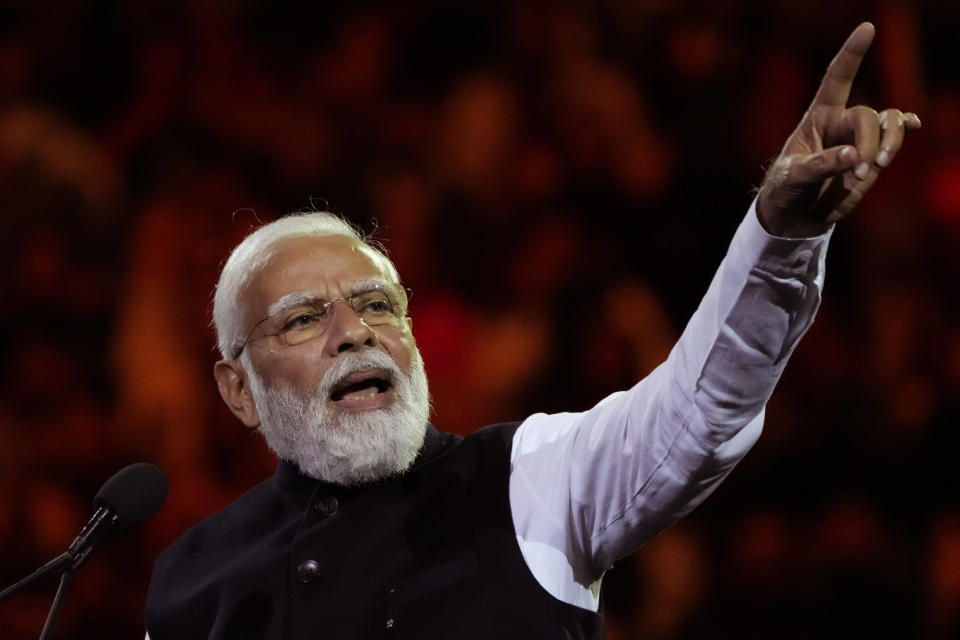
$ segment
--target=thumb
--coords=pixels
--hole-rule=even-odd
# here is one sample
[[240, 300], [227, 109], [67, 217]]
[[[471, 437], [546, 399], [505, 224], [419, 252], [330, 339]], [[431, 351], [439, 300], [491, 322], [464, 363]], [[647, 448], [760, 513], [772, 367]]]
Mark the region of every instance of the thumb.
[[854, 168], [858, 161], [859, 155], [855, 147], [848, 145], [835, 146], [803, 156], [796, 156], [791, 164], [789, 179], [796, 184], [817, 184]]

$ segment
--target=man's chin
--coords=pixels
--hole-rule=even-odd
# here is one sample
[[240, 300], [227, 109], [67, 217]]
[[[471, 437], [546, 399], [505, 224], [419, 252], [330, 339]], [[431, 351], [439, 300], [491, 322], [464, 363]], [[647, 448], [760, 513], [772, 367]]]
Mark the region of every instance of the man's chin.
[[328, 405], [323, 413], [326, 418], [309, 425], [300, 425], [304, 430], [298, 432], [296, 445], [282, 453], [274, 449], [279, 455], [296, 463], [304, 473], [317, 479], [341, 485], [358, 485], [374, 482], [398, 475], [409, 469], [423, 445], [427, 426], [427, 420], [412, 419], [409, 414], [392, 410], [388, 407], [342, 408]]
[[342, 485], [355, 485], [373, 482], [398, 475], [410, 468], [424, 443], [429, 415], [429, 395], [422, 361], [416, 353], [409, 376], [394, 373], [386, 385], [376, 385], [377, 393], [371, 393], [351, 381], [321, 384], [316, 395], [298, 394], [287, 388], [265, 389], [258, 379], [251, 375], [251, 386], [261, 419], [261, 432], [271, 449], [281, 458], [297, 464], [302, 472], [319, 480]]

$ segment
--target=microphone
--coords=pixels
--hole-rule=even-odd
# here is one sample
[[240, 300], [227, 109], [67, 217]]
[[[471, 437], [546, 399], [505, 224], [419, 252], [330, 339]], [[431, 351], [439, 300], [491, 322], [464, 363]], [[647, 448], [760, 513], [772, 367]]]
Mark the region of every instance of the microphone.
[[94, 500], [96, 511], [67, 550], [38, 569], [32, 574], [0, 592], [0, 602], [50, 574], [61, 573], [72, 575], [87, 558], [94, 548], [111, 534], [143, 522], [153, 515], [163, 504], [167, 495], [167, 478], [161, 469], [149, 463], [134, 463], [122, 469], [111, 477], [98, 492]]
[[129, 465], [112, 476], [97, 493], [93, 503], [96, 511], [67, 550], [74, 569], [78, 568], [86, 559], [95, 547], [111, 534], [139, 524], [151, 517], [163, 504], [167, 496], [168, 486], [164, 472], [154, 465], [142, 462]]

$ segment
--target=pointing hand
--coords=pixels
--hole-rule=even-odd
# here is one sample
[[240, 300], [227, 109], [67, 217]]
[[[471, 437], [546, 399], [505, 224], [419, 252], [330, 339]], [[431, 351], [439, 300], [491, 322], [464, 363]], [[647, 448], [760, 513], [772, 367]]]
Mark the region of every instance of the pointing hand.
[[920, 129], [921, 123], [916, 114], [892, 108], [879, 112], [867, 106], [846, 107], [854, 78], [875, 34], [874, 26], [866, 21], [854, 30], [830, 64], [813, 101], [766, 175], [758, 195], [757, 211], [763, 226], [773, 235], [798, 237], [817, 235], [850, 213], [876, 181], [881, 170], [890, 164], [901, 147], [906, 131]]

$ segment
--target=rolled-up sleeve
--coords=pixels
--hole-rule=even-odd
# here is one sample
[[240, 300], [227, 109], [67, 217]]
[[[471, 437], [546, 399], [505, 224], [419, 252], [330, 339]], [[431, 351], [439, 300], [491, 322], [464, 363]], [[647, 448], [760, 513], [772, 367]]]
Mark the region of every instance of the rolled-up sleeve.
[[765, 405], [792, 351], [812, 322], [820, 302], [826, 250], [832, 230], [816, 238], [788, 239], [770, 236], [758, 222], [754, 202], [740, 226], [708, 290], [667, 360], [630, 390], [611, 394], [587, 412], [529, 416], [515, 433], [511, 455], [510, 504], [519, 543], [529, 569], [547, 591], [567, 603], [597, 611], [602, 572], [685, 515], [707, 497], [755, 443], [761, 430]]

